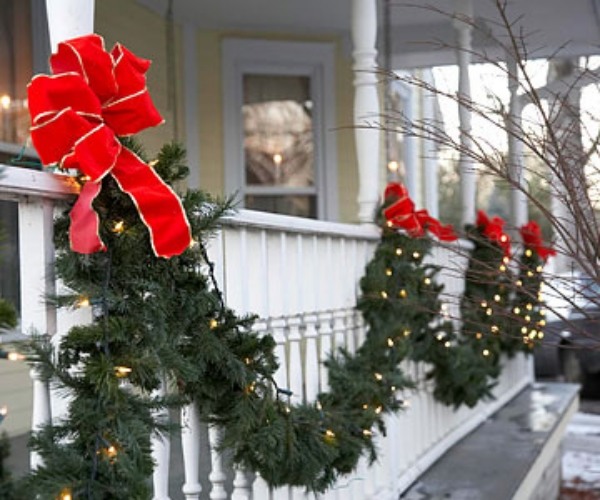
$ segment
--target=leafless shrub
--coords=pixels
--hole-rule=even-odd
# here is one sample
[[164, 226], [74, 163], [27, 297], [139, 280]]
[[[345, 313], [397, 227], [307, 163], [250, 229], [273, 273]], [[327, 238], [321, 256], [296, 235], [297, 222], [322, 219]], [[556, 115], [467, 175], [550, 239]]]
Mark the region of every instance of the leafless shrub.
[[[382, 121], [384, 128], [410, 136], [429, 140], [471, 160], [480, 175], [489, 175], [508, 186], [513, 193], [520, 193], [552, 229], [553, 243], [558, 255], [546, 275], [546, 291], [548, 306], [565, 328], [592, 339], [594, 348], [600, 348], [600, 290], [600, 235], [597, 212], [600, 207], [600, 191], [596, 186], [600, 181], [600, 136], [593, 128], [598, 119], [582, 108], [580, 102], [582, 86], [599, 81], [599, 74], [578, 64], [578, 59], [560, 57], [560, 47], [549, 60], [548, 84], [542, 88], [536, 87], [526, 65], [531, 53], [526, 32], [522, 27], [521, 19], [513, 16], [505, 0], [494, 0], [499, 18], [488, 21], [501, 29], [501, 36], [488, 31], [479, 34], [490, 39], [505, 56], [503, 61], [473, 50], [472, 59], [490, 64], [504, 74], [509, 86], [516, 87], [519, 103], [507, 103], [498, 98], [485, 106], [462, 94], [445, 91], [416, 76], [381, 73], [384, 77], [401, 80], [406, 84], [452, 101], [489, 124], [500, 128], [531, 160], [527, 162], [498, 147], [491, 138], [474, 130], [469, 132], [467, 141], [458, 139], [446, 130], [443, 123], [432, 119], [416, 120], [399, 113], [387, 112]], [[481, 24], [462, 17], [463, 22], [471, 23], [473, 31], [481, 30]], [[520, 110], [526, 105], [535, 110], [524, 118]], [[552, 201], [549, 206], [540, 195], [540, 188]], [[454, 18], [453, 13], [443, 13]], [[512, 227], [512, 234], [519, 228]]]

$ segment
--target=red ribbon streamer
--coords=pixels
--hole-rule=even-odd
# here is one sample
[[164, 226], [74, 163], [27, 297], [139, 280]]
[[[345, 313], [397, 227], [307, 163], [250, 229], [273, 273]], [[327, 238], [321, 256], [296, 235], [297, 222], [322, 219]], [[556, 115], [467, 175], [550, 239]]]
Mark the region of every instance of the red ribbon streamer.
[[151, 62], [138, 57], [118, 43], [110, 53], [105, 50], [103, 39], [97, 35], [88, 35], [60, 43], [57, 51], [50, 60], [53, 75], [37, 75], [28, 86], [28, 102], [32, 120], [31, 135], [33, 143], [44, 165], [56, 164], [65, 169], [78, 169], [88, 178], [70, 214], [71, 222], [70, 230], [71, 246], [75, 252], [87, 254], [107, 249], [99, 236], [99, 218], [91, 204], [100, 192], [102, 177], [111, 174], [122, 190], [131, 197], [144, 224], [148, 227], [153, 251], [158, 257], [170, 257], [181, 254], [191, 243], [190, 226], [179, 198], [157, 174], [135, 154], [121, 145], [117, 137], [134, 134], [164, 121], [154, 106], [146, 86], [146, 74]]
[[388, 207], [384, 209], [383, 213], [390, 226], [405, 230], [412, 237], [422, 237], [428, 231], [433, 234], [441, 241], [454, 241], [458, 239], [451, 225], [442, 225], [440, 221], [430, 216], [427, 210], [423, 210], [415, 211], [414, 203], [409, 197], [407, 189], [404, 185], [397, 183], [390, 183], [386, 188], [384, 196], [386, 203], [390, 203]]
[[545, 261], [551, 256], [555, 256], [556, 252], [553, 248], [545, 246], [543, 241], [540, 227], [536, 222], [532, 220], [520, 228], [520, 233], [525, 246], [538, 254], [541, 259]]

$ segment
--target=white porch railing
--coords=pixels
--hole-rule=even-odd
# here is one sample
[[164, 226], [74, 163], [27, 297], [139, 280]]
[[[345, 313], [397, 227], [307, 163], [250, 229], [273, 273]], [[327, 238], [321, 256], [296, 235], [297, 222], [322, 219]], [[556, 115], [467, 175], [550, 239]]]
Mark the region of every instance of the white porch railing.
[[[277, 378], [278, 385], [291, 389], [296, 401], [313, 400], [318, 392], [327, 389], [327, 373], [321, 361], [340, 345], [352, 351], [364, 340], [365, 330], [361, 317], [354, 309], [358, 293], [358, 283], [378, 241], [378, 231], [373, 227], [338, 224], [243, 211], [227, 221], [212, 243], [210, 253], [228, 306], [240, 313], [252, 312], [258, 314], [257, 330], [273, 333], [281, 365]], [[495, 391], [496, 399], [471, 409], [453, 410], [436, 402], [428, 383], [422, 382], [420, 391], [404, 395], [410, 407], [398, 416], [388, 418], [388, 437], [378, 437], [379, 462], [369, 469], [363, 462], [354, 476], [345, 478], [321, 498], [328, 500], [396, 499], [423, 471], [451, 446], [531, 382], [530, 362], [521, 356], [505, 361], [505, 368]], [[51, 244], [51, 212], [55, 201], [69, 195], [69, 187], [47, 174], [8, 167], [0, 181], [0, 199], [13, 199], [19, 202], [21, 250], [22, 322], [25, 333], [30, 327], [52, 334], [64, 332], [74, 319], [59, 316], [43, 302], [44, 292], [54, 285], [48, 266], [53, 256]], [[205, 430], [192, 407], [182, 412], [182, 450], [165, 442], [157, 443], [155, 454], [158, 465], [155, 477], [155, 499], [162, 499], [173, 498], [182, 498], [181, 490], [187, 499], [215, 499], [294, 500], [308, 497], [303, 490], [284, 488], [270, 491], [264, 482], [241, 471], [231, 472], [211, 444], [217, 441], [218, 429]], [[446, 294], [458, 297], [463, 290], [459, 270], [465, 266], [466, 257], [439, 247], [431, 257], [446, 268], [441, 277], [446, 286]], [[33, 428], [50, 418], [46, 389], [38, 385], [34, 391]], [[183, 453], [184, 471], [171, 469], [172, 477], [167, 481], [169, 454]], [[422, 379], [427, 367], [407, 362], [404, 368], [417, 379]], [[451, 313], [456, 304], [448, 300]]]

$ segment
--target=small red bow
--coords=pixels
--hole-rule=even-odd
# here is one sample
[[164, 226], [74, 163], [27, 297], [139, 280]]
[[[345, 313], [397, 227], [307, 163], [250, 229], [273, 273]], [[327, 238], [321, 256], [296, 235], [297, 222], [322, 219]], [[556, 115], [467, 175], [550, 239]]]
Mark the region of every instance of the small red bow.
[[116, 137], [134, 134], [146, 128], [161, 124], [163, 120], [153, 104], [146, 86], [146, 74], [151, 62], [138, 57], [118, 43], [110, 53], [105, 50], [103, 39], [97, 35], [87, 35], [60, 43], [57, 52], [50, 59], [53, 75], [39, 75], [33, 78], [28, 87], [28, 102], [32, 120], [31, 137], [44, 165], [57, 164], [63, 169], [78, 169], [88, 178], [70, 214], [71, 219], [70, 234], [72, 250], [86, 254], [107, 249], [99, 237], [99, 219], [91, 204], [100, 192], [102, 177], [112, 175], [121, 189], [131, 197], [144, 223], [149, 230], [152, 247], [156, 256], [167, 257], [181, 254], [191, 243], [190, 226], [179, 198], [150, 167], [131, 151], [123, 147]]
[[385, 218], [392, 227], [403, 229], [412, 237], [424, 237], [425, 231], [429, 231], [442, 241], [454, 241], [458, 239], [451, 225], [442, 225], [440, 221], [430, 216], [427, 210], [423, 210], [415, 211], [415, 207], [413, 202], [410, 198], [407, 190], [404, 185], [397, 183], [389, 183], [385, 190], [384, 197], [386, 201], [391, 203], [383, 212]]
[[511, 248], [510, 236], [504, 232], [504, 227], [505, 221], [501, 218], [497, 216], [490, 219], [484, 211], [480, 210], [477, 215], [476, 226], [482, 229], [483, 235], [502, 248], [505, 256], [510, 256]]
[[525, 246], [538, 254], [542, 260], [546, 260], [551, 256], [556, 255], [556, 251], [550, 247], [545, 246], [542, 239], [541, 230], [538, 224], [532, 220], [520, 228], [520, 233]]

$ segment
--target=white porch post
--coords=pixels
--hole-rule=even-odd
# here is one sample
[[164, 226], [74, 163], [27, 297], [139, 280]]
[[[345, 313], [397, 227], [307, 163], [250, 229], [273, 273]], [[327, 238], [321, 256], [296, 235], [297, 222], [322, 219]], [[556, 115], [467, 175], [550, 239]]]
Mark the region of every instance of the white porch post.
[[[424, 174], [423, 178], [425, 201], [424, 205], [432, 217], [439, 218], [439, 191], [438, 168], [437, 147], [435, 141], [429, 138], [425, 138], [422, 142], [424, 169]], [[436, 96], [433, 92], [423, 90], [422, 111], [423, 119], [428, 122], [434, 123], [436, 116], [435, 108]], [[435, 86], [432, 70], [423, 70], [422, 77], [423, 81], [432, 88]]]
[[[54, 335], [57, 328], [56, 310], [46, 302], [45, 297], [52, 294], [55, 289], [55, 278], [53, 272], [54, 251], [53, 240], [53, 205], [49, 200], [36, 201], [19, 203], [20, 261], [28, 264], [21, 267], [22, 292], [21, 301], [22, 306], [23, 330], [41, 334]], [[46, 0], [49, 34], [53, 51], [59, 41], [93, 31], [94, 0]], [[40, 378], [39, 371], [34, 365], [30, 372], [33, 384], [32, 430], [36, 431], [51, 420], [51, 404], [48, 384]], [[42, 465], [42, 459], [35, 451], [30, 454], [30, 465], [33, 470]], [[32, 234], [39, 235], [42, 240], [42, 247], [29, 244], [28, 237]]]
[[50, 40], [52, 53], [56, 50], [58, 43], [64, 40], [91, 33], [93, 32], [94, 18], [94, 8], [95, 0], [46, 0]]
[[[21, 310], [23, 331], [30, 334], [53, 335], [56, 331], [56, 311], [45, 299], [54, 292], [53, 258], [54, 254], [53, 237], [53, 205], [51, 200], [42, 200], [20, 201], [18, 214], [19, 224], [19, 261], [26, 264], [21, 266]], [[49, 386], [40, 376], [39, 370], [34, 366], [30, 371], [33, 387], [32, 431], [37, 431], [51, 421], [51, 412]], [[37, 452], [30, 452], [30, 468], [35, 471], [42, 464], [42, 460]], [[42, 244], [31, 245], [31, 235], [37, 235]]]
[[377, 86], [376, 67], [377, 4], [377, 0], [352, 0], [352, 34], [353, 44], [355, 100], [354, 105], [354, 119], [356, 148], [359, 176], [359, 188], [358, 201], [359, 209], [358, 218], [361, 223], [369, 223], [374, 221], [374, 212], [378, 202], [379, 180], [380, 132], [376, 126], [369, 128], [368, 123], [375, 124], [380, 119], [381, 113]]
[[[460, 148], [461, 146], [459, 165], [461, 184], [462, 210], [462, 224], [472, 223], [475, 217], [476, 203], [476, 186], [477, 174], [474, 163], [467, 153], [472, 149], [471, 124], [471, 113], [468, 107], [459, 102]], [[455, 7], [455, 18], [453, 23], [457, 38], [457, 53], [459, 72], [458, 93], [460, 99], [468, 103], [471, 99], [470, 75], [469, 74], [471, 61], [473, 9], [472, 0], [456, 0]]]
[[528, 215], [527, 198], [523, 190], [525, 187], [524, 181], [523, 160], [523, 146], [518, 137], [522, 130], [521, 122], [522, 108], [522, 103], [518, 94], [519, 87], [517, 61], [510, 54], [507, 59], [508, 83], [510, 93], [509, 112], [509, 116], [506, 125], [508, 136], [509, 172], [511, 178], [516, 184], [511, 187], [510, 221], [515, 233], [523, 225], [527, 222]]

